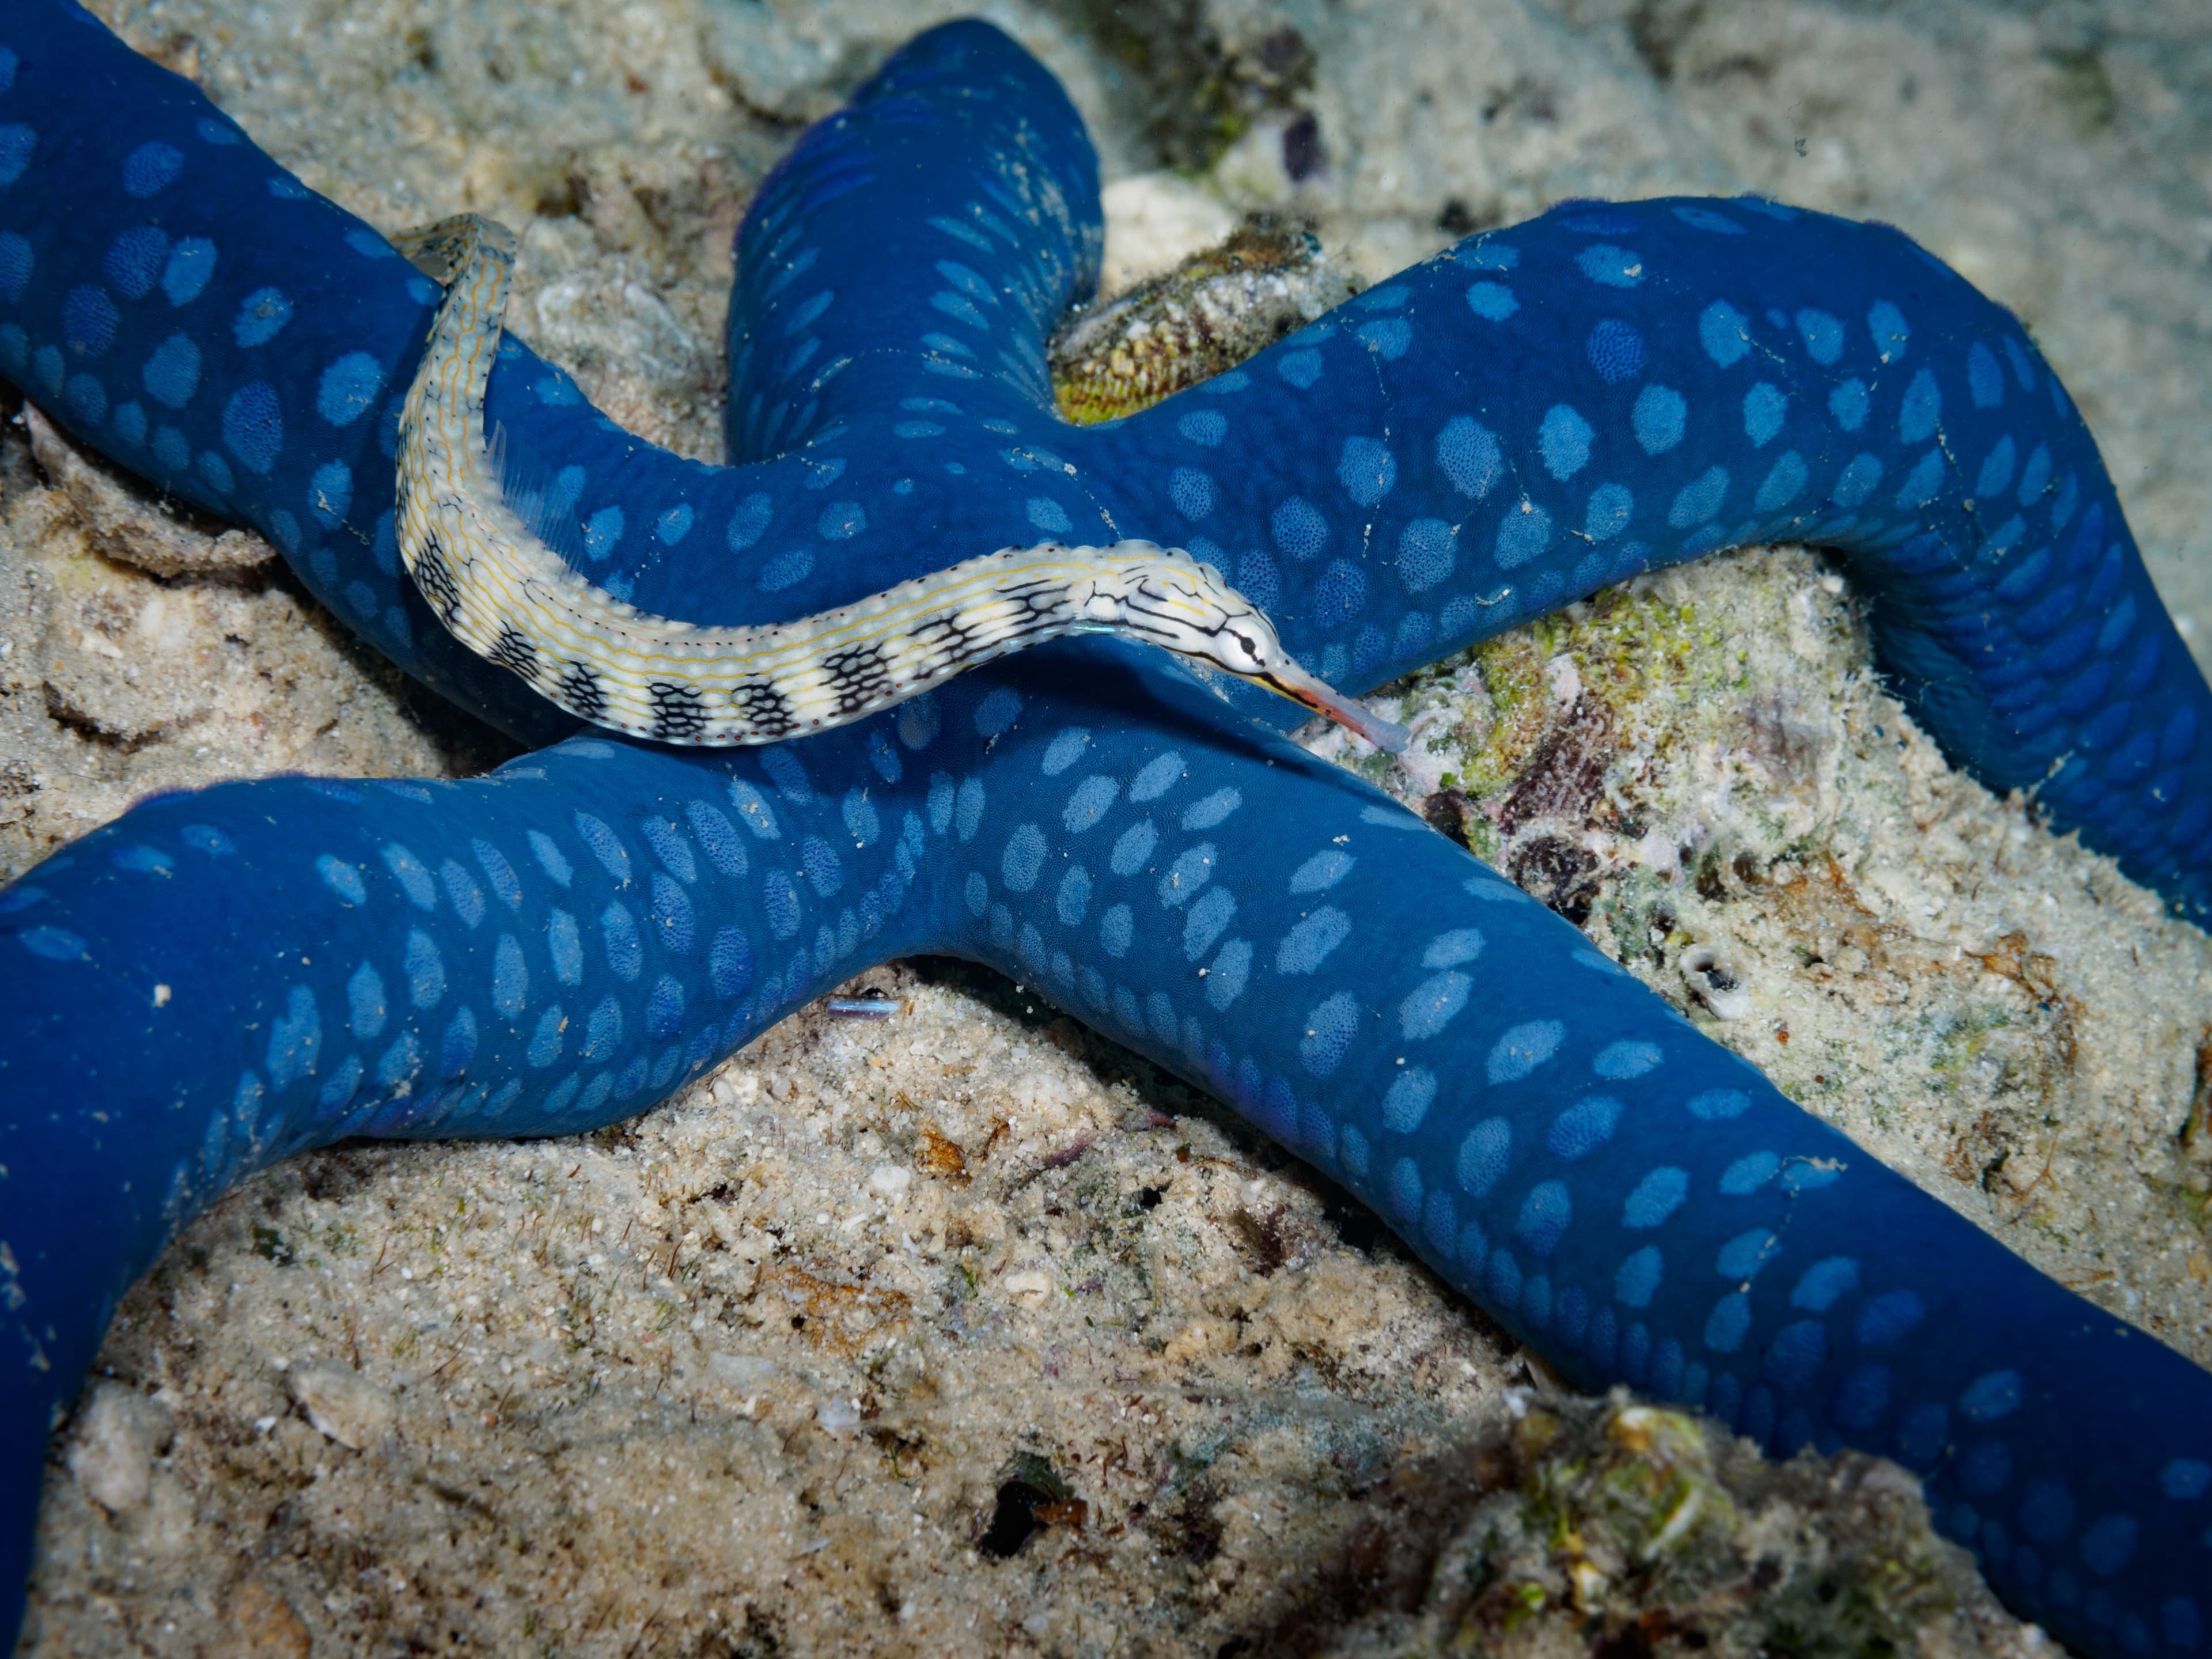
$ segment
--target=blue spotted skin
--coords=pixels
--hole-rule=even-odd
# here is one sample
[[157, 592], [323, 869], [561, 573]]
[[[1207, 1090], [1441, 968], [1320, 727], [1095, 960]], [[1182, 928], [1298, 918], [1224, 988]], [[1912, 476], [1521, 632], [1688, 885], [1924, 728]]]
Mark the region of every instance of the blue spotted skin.
[[[991, 962], [1188, 1078], [1366, 1198], [1435, 1268], [1575, 1380], [1700, 1404], [1777, 1452], [1852, 1443], [1900, 1458], [2007, 1601], [2087, 1652], [2202, 1651], [2212, 1557], [2212, 1376], [2045, 1279], [1791, 1103], [1465, 852], [1274, 731], [1294, 710], [1200, 685], [1159, 654], [1094, 640], [1041, 648], [855, 726], [765, 750], [698, 751], [574, 738], [469, 783], [258, 781], [143, 804], [0, 894], [0, 1627], [14, 1628], [49, 1425], [72, 1398], [117, 1300], [179, 1224], [248, 1168], [344, 1135], [507, 1135], [580, 1130], [638, 1112], [834, 982], [883, 957], [928, 948]], [[1059, 88], [1002, 35], [963, 23], [914, 41], [766, 183], [740, 231], [729, 422], [735, 469], [680, 462], [616, 431], [520, 342], [503, 345], [489, 408], [564, 507], [576, 562], [645, 608], [716, 623], [798, 616], [1010, 542], [1142, 536], [1199, 550], [1268, 606], [1304, 661], [1355, 689], [1645, 567], [1775, 537], [1839, 547], [1875, 596], [1881, 656], [1951, 754], [1998, 786], [2038, 781], [2051, 816], [2201, 918], [2212, 841], [2207, 691], [2149, 586], [2088, 434], [2014, 320], [1899, 234], [1748, 201], [1578, 205], [1462, 244], [1209, 384], [1111, 428], [1072, 431], [1049, 415], [1042, 333], [1093, 279], [1100, 234], [1092, 151]], [[303, 191], [197, 94], [57, 0], [21, 0], [0, 23], [0, 368], [74, 434], [160, 487], [263, 529], [339, 616], [455, 702], [530, 736], [563, 730], [447, 641], [399, 577], [391, 536], [392, 422], [435, 296], [367, 227]]]

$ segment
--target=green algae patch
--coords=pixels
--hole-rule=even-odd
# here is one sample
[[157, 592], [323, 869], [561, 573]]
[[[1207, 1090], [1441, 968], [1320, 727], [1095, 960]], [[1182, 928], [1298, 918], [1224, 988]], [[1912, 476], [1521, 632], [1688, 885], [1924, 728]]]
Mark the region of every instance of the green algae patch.
[[1549, 1653], [1851, 1656], [1971, 1650], [2004, 1628], [1966, 1553], [1934, 1534], [1915, 1480], [1890, 1463], [1852, 1453], [1826, 1460], [1808, 1453], [1777, 1467], [1708, 1418], [1636, 1403], [1619, 1390], [1607, 1401], [1527, 1401], [1510, 1431], [1476, 1460], [1487, 1493], [1439, 1554], [1418, 1609], [1373, 1621], [1327, 1649], [1340, 1659]]

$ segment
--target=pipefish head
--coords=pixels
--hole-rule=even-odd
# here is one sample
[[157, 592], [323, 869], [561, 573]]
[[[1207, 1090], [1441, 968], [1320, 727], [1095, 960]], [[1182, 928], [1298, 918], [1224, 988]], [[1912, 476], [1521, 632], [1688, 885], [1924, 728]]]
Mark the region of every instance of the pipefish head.
[[1304, 669], [1285, 649], [1267, 616], [1224, 580], [1218, 571], [1179, 550], [1162, 550], [1154, 556], [1133, 562], [1121, 603], [1124, 628], [1159, 645], [1258, 684], [1316, 711], [1383, 750], [1401, 751], [1410, 739], [1405, 729], [1382, 719]]

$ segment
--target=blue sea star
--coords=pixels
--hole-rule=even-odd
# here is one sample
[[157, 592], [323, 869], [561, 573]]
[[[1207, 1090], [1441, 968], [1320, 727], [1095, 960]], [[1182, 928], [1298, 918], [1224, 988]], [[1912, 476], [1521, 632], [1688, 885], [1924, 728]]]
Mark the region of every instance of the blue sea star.
[[[1786, 1101], [1461, 848], [1267, 729], [1282, 712], [1128, 647], [1095, 642], [1045, 648], [840, 732], [755, 752], [704, 754], [574, 737], [469, 784], [272, 780], [143, 804], [0, 895], [0, 1165], [6, 1185], [0, 1581], [18, 1595], [48, 1422], [73, 1395], [116, 1300], [180, 1221], [246, 1169], [345, 1135], [506, 1135], [574, 1130], [633, 1114], [867, 962], [930, 948], [998, 963], [1216, 1095], [1369, 1200], [1434, 1268], [1584, 1387], [1616, 1380], [1705, 1407], [1775, 1452], [1856, 1443], [1904, 1461], [2006, 1599], [2091, 1652], [2200, 1648], [2212, 1467], [2212, 1377], [2051, 1284]], [[747, 214], [731, 317], [730, 469], [681, 462], [623, 434], [519, 342], [504, 347], [489, 407], [562, 504], [579, 566], [647, 610], [713, 623], [800, 616], [1007, 542], [1149, 535], [1220, 565], [1322, 676], [1357, 689], [1650, 565], [1783, 536], [1842, 550], [1876, 599], [1876, 646], [1924, 725], [1989, 782], [2021, 786], [2194, 918], [2212, 902], [2211, 698], [2151, 589], [2085, 427], [2014, 321], [1900, 235], [1750, 200], [1579, 204], [1461, 244], [1227, 374], [1128, 421], [1079, 432], [1050, 416], [1043, 334], [1096, 275], [1099, 217], [1091, 148], [1059, 88], [1002, 35], [972, 23], [922, 35], [793, 151]], [[73, 434], [162, 489], [270, 535], [317, 594], [387, 655], [469, 709], [541, 739], [560, 730], [514, 680], [460, 652], [401, 580], [390, 531], [392, 420], [435, 296], [375, 232], [304, 190], [190, 86], [129, 52], [68, 0], [27, 0], [0, 28], [0, 368]]]

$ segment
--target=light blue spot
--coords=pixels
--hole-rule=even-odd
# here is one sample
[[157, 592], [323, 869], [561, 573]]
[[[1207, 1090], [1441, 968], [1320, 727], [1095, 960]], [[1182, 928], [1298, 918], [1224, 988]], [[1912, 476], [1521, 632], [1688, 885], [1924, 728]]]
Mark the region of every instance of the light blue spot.
[[1510, 289], [1501, 283], [1483, 281], [1472, 283], [1466, 291], [1466, 301], [1471, 310], [1478, 316], [1491, 321], [1504, 321], [1519, 311], [1519, 303]]
[[556, 1002], [543, 1011], [526, 1050], [526, 1060], [533, 1068], [543, 1069], [554, 1064], [560, 1056], [565, 1039], [565, 1015], [560, 1005]]
[[1142, 767], [1132, 781], [1128, 793], [1129, 800], [1138, 803], [1148, 802], [1164, 794], [1182, 778], [1186, 763], [1179, 751], [1168, 750]]
[[1405, 356], [1413, 343], [1413, 331], [1410, 324], [1401, 318], [1377, 319], [1364, 324], [1353, 331], [1354, 336], [1374, 354], [1384, 361], [1395, 361]]
[[1717, 515], [1723, 504], [1730, 477], [1726, 468], [1714, 465], [1678, 491], [1669, 508], [1668, 523], [1674, 529], [1687, 529], [1705, 523]]
[[1555, 1019], [1525, 1022], [1509, 1028], [1492, 1047], [1485, 1066], [1489, 1083], [1497, 1085], [1523, 1079], [1553, 1057], [1565, 1036], [1565, 1023]]
[[599, 919], [605, 951], [610, 969], [625, 981], [635, 981], [643, 969], [643, 952], [640, 933], [631, 911], [619, 901], [611, 901], [603, 911]]
[[2212, 1489], [2212, 1464], [2198, 1459], [2178, 1458], [2165, 1465], [2160, 1477], [2161, 1487], [2166, 1496], [2178, 1501], [2192, 1501], [2204, 1498]]
[[1403, 1221], [1409, 1221], [1419, 1213], [1424, 1196], [1424, 1186], [1418, 1167], [1411, 1158], [1401, 1158], [1394, 1165], [1389, 1179], [1388, 1200], [1390, 1209]]
[[1469, 416], [1455, 416], [1440, 430], [1436, 445], [1437, 459], [1459, 493], [1477, 501], [1484, 500], [1504, 471], [1502, 450], [1495, 434]]
[[353, 482], [350, 470], [343, 461], [334, 459], [319, 465], [311, 477], [308, 501], [313, 515], [325, 529], [335, 528], [342, 522], [353, 498]]
[[1308, 1073], [1317, 1078], [1328, 1078], [1340, 1066], [1358, 1030], [1359, 1012], [1357, 1001], [1348, 992], [1338, 992], [1309, 1011], [1298, 1045], [1301, 1059]]
[[1620, 319], [1605, 319], [1594, 325], [1584, 343], [1585, 356], [1607, 385], [1618, 384], [1634, 377], [1643, 370], [1646, 359], [1646, 346], [1642, 334], [1632, 325]]
[[164, 265], [161, 283], [164, 293], [173, 306], [181, 307], [198, 298], [213, 274], [217, 254], [214, 243], [203, 237], [186, 237], [177, 241]]
[[527, 1003], [528, 977], [526, 965], [520, 945], [512, 934], [502, 934], [495, 944], [491, 993], [494, 1008], [501, 1017], [511, 1019], [520, 1015]]
[[365, 902], [367, 896], [365, 885], [357, 867], [325, 853], [314, 860], [316, 870], [326, 885], [347, 904], [357, 906]]
[[1733, 1353], [1741, 1347], [1751, 1324], [1751, 1309], [1747, 1293], [1737, 1291], [1722, 1298], [1712, 1310], [1705, 1328], [1704, 1340], [1707, 1347], [1717, 1353]]
[[1234, 939], [1223, 946], [1204, 976], [1206, 1001], [1217, 1012], [1224, 1012], [1235, 1001], [1247, 984], [1254, 951], [1249, 941]]
[[1455, 527], [1438, 519], [1419, 519], [1410, 521], [1401, 532], [1399, 540], [1398, 564], [1401, 580], [1408, 592], [1419, 593], [1449, 577], [1455, 563], [1454, 551]]
[[1717, 1257], [1716, 1272], [1723, 1278], [1747, 1280], [1755, 1278], [1780, 1243], [1777, 1235], [1765, 1228], [1753, 1228], [1738, 1235], [1723, 1244]]
[[1593, 1060], [1593, 1070], [1601, 1077], [1613, 1081], [1626, 1080], [1649, 1073], [1662, 1064], [1662, 1055], [1657, 1046], [1645, 1041], [1621, 1040], [1602, 1048]]
[[1836, 1255], [1817, 1262], [1802, 1274], [1790, 1294], [1791, 1305], [1812, 1312], [1826, 1312], [1844, 1296], [1858, 1287], [1859, 1268], [1856, 1258]]
[[251, 472], [265, 475], [271, 469], [283, 442], [283, 427], [280, 404], [276, 390], [264, 381], [254, 380], [240, 386], [227, 402], [220, 422], [225, 445]]
[[1345, 877], [1358, 862], [1354, 855], [1330, 848], [1316, 854], [1304, 861], [1292, 875], [1288, 890], [1294, 894], [1306, 894], [1327, 890]]
[[563, 889], [569, 885], [573, 876], [572, 867], [556, 844], [544, 832], [533, 830], [526, 832], [526, 839], [541, 869]]
[[149, 398], [170, 409], [181, 410], [198, 387], [203, 360], [198, 345], [185, 334], [177, 332], [162, 340], [148, 356], [142, 371], [142, 382]]
[[1042, 831], [1036, 823], [1024, 823], [1017, 829], [1006, 845], [1001, 858], [1001, 878], [1008, 890], [1025, 894], [1034, 887], [1041, 873], [1049, 847]]
[[1942, 400], [1940, 390], [1931, 372], [1924, 368], [1917, 372], [1908, 386], [1901, 404], [1898, 428], [1900, 441], [1908, 444], [1924, 442], [1936, 434], [1941, 419]]
[[1460, 1186], [1471, 1196], [1480, 1199], [1486, 1195], [1502, 1178], [1510, 1164], [1512, 1134], [1510, 1122], [1503, 1117], [1492, 1117], [1477, 1123], [1464, 1139], [1456, 1157], [1455, 1176]]
[[1586, 419], [1570, 405], [1555, 404], [1546, 414], [1538, 433], [1539, 451], [1547, 469], [1555, 479], [1564, 481], [1577, 473], [1588, 463], [1591, 441], [1595, 433]]
[[1785, 422], [1788, 401], [1785, 394], [1770, 382], [1759, 381], [1746, 394], [1743, 402], [1744, 430], [1754, 447], [1763, 447], [1779, 434]]
[[1271, 517], [1271, 532], [1279, 548], [1291, 557], [1302, 561], [1312, 558], [1324, 548], [1328, 532], [1328, 522], [1319, 510], [1304, 498], [1293, 495], [1279, 504]]
[[346, 984], [349, 1030], [357, 1042], [372, 1041], [382, 1032], [388, 1015], [386, 994], [381, 978], [369, 963], [361, 963]]
[[1178, 908], [1210, 882], [1218, 860], [1218, 850], [1214, 844], [1207, 842], [1181, 853], [1158, 882], [1158, 890], [1161, 902], [1169, 908]]
[[1701, 312], [1698, 320], [1699, 340], [1708, 356], [1721, 368], [1731, 368], [1750, 351], [1747, 316], [1724, 301], [1716, 301]]
[[1202, 471], [1187, 466], [1172, 469], [1169, 482], [1169, 495], [1176, 508], [1187, 520], [1196, 521], [1207, 516], [1215, 507], [1216, 493], [1213, 480]]
[[1276, 364], [1276, 372], [1282, 380], [1299, 390], [1310, 389], [1322, 374], [1323, 363], [1320, 352], [1311, 349], [1300, 349], [1285, 354]]
[[1242, 806], [1242, 792], [1233, 787], [1225, 786], [1207, 794], [1185, 810], [1179, 825], [1185, 831], [1202, 831], [1216, 828]]
[[312, 1072], [323, 1051], [323, 1012], [314, 1006], [314, 993], [302, 984], [295, 984], [285, 995], [285, 1012], [270, 1020], [270, 1044], [264, 1058], [271, 1088], [289, 1088]]
[[1870, 405], [1870, 398], [1865, 382], [1854, 377], [1834, 388], [1830, 392], [1827, 406], [1832, 417], [1840, 428], [1847, 432], [1857, 432], [1863, 426]]
[[662, 513], [656, 523], [655, 532], [657, 537], [665, 545], [674, 546], [689, 533], [694, 521], [694, 510], [689, 504], [680, 503]]
[[1133, 912], [1128, 904], [1121, 903], [1111, 907], [1102, 915], [1100, 927], [1101, 945], [1109, 957], [1118, 960], [1126, 955], [1133, 940]]
[[1094, 826], [1115, 803], [1121, 792], [1117, 780], [1101, 775], [1094, 775], [1085, 779], [1070, 795], [1062, 813], [1062, 824], [1070, 835], [1080, 833]]
[[[179, 830], [179, 838], [195, 849], [214, 856], [225, 856], [237, 853], [237, 842], [226, 832], [210, 824], [188, 824]], [[0, 913], [9, 907], [0, 902]]]
[[1431, 975], [1402, 1000], [1399, 1012], [1401, 1034], [1409, 1041], [1425, 1040], [1441, 1033], [1464, 1008], [1474, 983], [1470, 976], [1453, 970]]
[[631, 861], [628, 850], [610, 826], [592, 814], [579, 811], [572, 816], [577, 833], [610, 877], [619, 884], [626, 884], [630, 878]]
[[1395, 485], [1398, 471], [1395, 459], [1383, 442], [1372, 438], [1353, 437], [1342, 441], [1336, 477], [1347, 494], [1360, 506], [1370, 507], [1379, 504]]
[[1624, 1202], [1622, 1225], [1630, 1230], [1647, 1230], [1662, 1224], [1686, 1199], [1690, 1182], [1686, 1171], [1676, 1166], [1658, 1166], [1646, 1174]]
[[389, 871], [400, 884], [409, 900], [416, 908], [427, 911], [434, 910], [437, 900], [437, 890], [429, 871], [407, 848], [397, 842], [386, 844], [381, 850], [381, 856]]
[[620, 542], [625, 527], [625, 516], [621, 507], [610, 505], [592, 514], [583, 526], [582, 534], [585, 554], [593, 562], [605, 561]]
[[1040, 768], [1045, 776], [1057, 777], [1071, 768], [1089, 747], [1091, 734], [1088, 727], [1077, 726], [1065, 729], [1057, 733], [1047, 748]]
[[1924, 1305], [1917, 1292], [1905, 1289], [1873, 1298], [1861, 1311], [1853, 1328], [1856, 1340], [1863, 1346], [1879, 1346], [1899, 1340], [1917, 1327], [1924, 1318]]
[[1979, 1424], [2000, 1420], [2018, 1409], [2024, 1400], [2022, 1379], [2018, 1371], [2008, 1369], [1987, 1373], [1970, 1384], [1959, 1399], [1960, 1410], [1970, 1420]]
[[673, 975], [663, 975], [657, 979], [648, 996], [647, 1012], [647, 1034], [656, 1040], [665, 1041], [677, 1035], [681, 1027], [686, 1001], [680, 982]]
[[1656, 1246], [1646, 1246], [1631, 1254], [1615, 1272], [1614, 1297], [1626, 1306], [1638, 1309], [1648, 1307], [1663, 1279], [1663, 1256]]
[[141, 145], [125, 158], [121, 179], [127, 195], [143, 200], [161, 191], [179, 174], [185, 158], [178, 149], [164, 142], [154, 141]]
[[1023, 704], [1021, 696], [1011, 687], [1001, 685], [990, 691], [978, 705], [972, 718], [974, 727], [978, 735], [988, 738], [997, 737], [1011, 728], [1019, 715]]
[[120, 869], [127, 869], [137, 876], [167, 876], [176, 873], [177, 861], [158, 848], [150, 848], [144, 842], [134, 842], [127, 848], [119, 848], [108, 854], [108, 862]]
[[1875, 303], [1868, 312], [1868, 325], [1876, 350], [1885, 364], [1902, 358], [1905, 352], [1910, 331], [1903, 314], [1895, 305], [1885, 301]]
[[1487, 943], [1480, 930], [1470, 927], [1448, 931], [1434, 938], [1423, 952], [1422, 966], [1428, 969], [1444, 969], [1462, 966], [1480, 958]]
[[1754, 495], [1754, 509], [1763, 514], [1776, 512], [1799, 495], [1809, 483], [1809, 474], [1802, 458], [1793, 449], [1780, 455]]
[[1425, 1067], [1415, 1066], [1401, 1071], [1384, 1096], [1382, 1110], [1385, 1127], [1396, 1133], [1411, 1134], [1419, 1127], [1437, 1093], [1437, 1081], [1434, 1073]]
[[383, 387], [384, 371], [376, 359], [365, 352], [354, 351], [337, 357], [324, 371], [319, 380], [317, 399], [318, 414], [326, 423], [340, 428], [351, 423], [373, 404]]
[[1933, 500], [1942, 489], [1944, 472], [1944, 458], [1942, 447], [1938, 446], [1929, 450], [1915, 465], [1898, 492], [1895, 504], [1903, 508], [1917, 508]]
[[1817, 363], [1824, 367], [1833, 365], [1840, 357], [1844, 343], [1844, 327], [1840, 319], [1827, 313], [1812, 308], [1804, 308], [1797, 311], [1794, 320], [1809, 356]]
[[1592, 1095], [1576, 1103], [1554, 1119], [1547, 1134], [1547, 1146], [1553, 1155], [1565, 1161], [1576, 1161], [1604, 1146], [1611, 1139], [1624, 1109], [1621, 1102], [1610, 1097]]
[[1676, 447], [1683, 440], [1686, 422], [1686, 404], [1681, 394], [1665, 386], [1649, 385], [1640, 392], [1632, 410], [1632, 427], [1640, 447], [1650, 455], [1658, 455]]
[[1863, 504], [1880, 481], [1883, 469], [1881, 462], [1873, 453], [1861, 453], [1847, 464], [1831, 492], [1830, 498], [1837, 506], [1853, 509]]
[[811, 573], [815, 564], [815, 557], [811, 549], [799, 547], [787, 550], [768, 561], [755, 577], [755, 586], [761, 591], [772, 592], [783, 591], [802, 580]]
[[1591, 494], [1586, 508], [1585, 533], [1592, 542], [1601, 543], [1610, 539], [1625, 529], [1632, 516], [1634, 502], [1631, 490], [1615, 483], [1599, 485]]
[[1527, 1194], [1515, 1222], [1515, 1232], [1532, 1255], [1540, 1258], [1551, 1255], [1572, 1219], [1572, 1204], [1565, 1183], [1552, 1179], [1540, 1183]]
[[1082, 865], [1073, 865], [1066, 871], [1059, 884], [1055, 900], [1056, 913], [1063, 925], [1072, 927], [1080, 925], [1086, 913], [1092, 890], [1091, 877]]
[[1740, 1091], [1722, 1089], [1703, 1091], [1691, 1097], [1686, 1103], [1686, 1108], [1692, 1116], [1705, 1121], [1726, 1121], [1737, 1117], [1748, 1109], [1750, 1100], [1748, 1095]]
[[1576, 256], [1575, 264], [1587, 278], [1603, 286], [1626, 289], [1639, 285], [1645, 275], [1640, 258], [1631, 251], [1612, 244], [1598, 242], [1585, 248]]
[[771, 869], [764, 873], [763, 883], [763, 908], [773, 936], [780, 940], [787, 940], [796, 933], [802, 918], [802, 906], [798, 891], [788, 873], [781, 869]]
[[1234, 894], [1224, 885], [1209, 887], [1190, 908], [1183, 933], [1182, 946], [1187, 959], [1194, 963], [1212, 947], [1233, 919], [1237, 906]]
[[447, 984], [442, 960], [430, 935], [421, 928], [410, 929], [404, 952], [404, 966], [409, 980], [410, 999], [416, 1007], [426, 1009], [436, 1006], [444, 997]]
[[265, 286], [246, 295], [233, 324], [234, 339], [240, 348], [258, 347], [272, 338], [289, 322], [294, 313], [291, 301], [279, 289]]
[[742, 551], [752, 546], [766, 531], [773, 516], [773, 501], [766, 493], [757, 492], [745, 497], [733, 512], [726, 530], [726, 544], [732, 551]]
[[1509, 508], [1498, 530], [1493, 549], [1494, 560], [1501, 568], [1511, 569], [1537, 558], [1548, 548], [1553, 524], [1547, 513], [1524, 498], [1514, 508]]
[[1976, 495], [1980, 497], [1993, 496], [2010, 484], [2015, 463], [2016, 453], [2014, 439], [2008, 434], [2000, 439], [1984, 462], [1977, 479]]
[[834, 501], [824, 507], [817, 517], [817, 532], [824, 540], [850, 539], [861, 534], [867, 527], [867, 517], [860, 503], [854, 501]]
[[1345, 911], [1326, 905], [1298, 921], [1279, 944], [1274, 964], [1278, 974], [1301, 975], [1313, 973], [1352, 932], [1352, 918]]
[[546, 927], [548, 947], [556, 980], [563, 984], [574, 986], [581, 984], [584, 969], [583, 951], [578, 923], [573, 915], [557, 907], [550, 909]]
[[2002, 403], [2004, 386], [2002, 368], [1995, 356], [1984, 343], [1977, 340], [1969, 348], [1966, 359], [1971, 400], [1978, 409], [1996, 408]]

